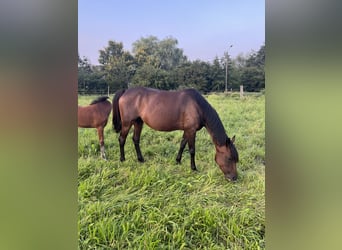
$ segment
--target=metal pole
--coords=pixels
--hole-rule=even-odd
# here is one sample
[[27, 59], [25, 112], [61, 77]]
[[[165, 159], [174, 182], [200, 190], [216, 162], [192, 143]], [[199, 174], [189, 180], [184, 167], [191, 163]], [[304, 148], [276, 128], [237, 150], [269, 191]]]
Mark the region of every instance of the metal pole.
[[227, 92], [227, 84], [228, 74], [227, 76], [228, 72], [227, 74], [228, 70], [228, 60], [226, 60], [226, 68], [225, 83], [225, 92]]
[[229, 56], [228, 52], [229, 48], [230, 48], [234, 45], [230, 45], [228, 49], [227, 48], [227, 52], [226, 57], [227, 55], [226, 64], [226, 70], [225, 85], [225, 92], [227, 92], [228, 84], [228, 64]]

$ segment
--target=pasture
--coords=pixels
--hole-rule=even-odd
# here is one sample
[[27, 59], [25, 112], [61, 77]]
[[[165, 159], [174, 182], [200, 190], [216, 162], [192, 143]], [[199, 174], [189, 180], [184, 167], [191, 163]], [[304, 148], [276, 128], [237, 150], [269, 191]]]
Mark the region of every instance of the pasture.
[[[78, 129], [78, 219], [79, 249], [265, 249], [265, 98], [264, 94], [248, 95], [241, 99], [236, 95], [211, 94], [205, 97], [218, 113], [229, 137], [236, 135], [235, 144], [241, 159], [237, 166], [239, 175], [237, 182], [228, 182], [214, 160], [215, 149], [210, 137], [205, 128], [197, 132], [196, 141], [196, 164], [199, 171], [194, 173], [190, 168], [190, 157], [187, 146], [184, 151], [181, 165], [176, 163], [176, 157], [182, 137], [182, 131], [166, 132], [154, 131], [144, 124], [140, 144], [145, 163], [138, 162], [132, 139], [132, 128], [127, 140], [125, 148], [126, 154], [126, 162], [120, 162], [118, 136], [112, 128], [112, 114], [110, 117], [104, 133], [106, 154], [108, 161], [101, 160], [100, 149], [96, 129]], [[98, 96], [79, 96], [79, 106], [88, 104]]]

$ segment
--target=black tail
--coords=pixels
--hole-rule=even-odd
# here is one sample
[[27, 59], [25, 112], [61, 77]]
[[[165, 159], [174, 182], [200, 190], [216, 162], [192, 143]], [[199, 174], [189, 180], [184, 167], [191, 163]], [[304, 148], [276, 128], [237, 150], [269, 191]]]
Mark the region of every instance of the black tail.
[[125, 90], [121, 90], [117, 91], [114, 97], [112, 102], [113, 112], [113, 127], [117, 133], [120, 132], [122, 127], [121, 118], [119, 107], [119, 103], [118, 103], [121, 96], [124, 94]]

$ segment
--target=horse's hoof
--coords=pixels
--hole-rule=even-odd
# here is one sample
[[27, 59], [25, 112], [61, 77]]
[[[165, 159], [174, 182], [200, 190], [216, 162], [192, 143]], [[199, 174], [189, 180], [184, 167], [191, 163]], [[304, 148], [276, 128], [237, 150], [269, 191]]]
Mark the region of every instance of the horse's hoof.
[[125, 161], [125, 158], [120, 158], [121, 163], [122, 162]]
[[176, 163], [179, 164], [181, 164], [181, 160], [180, 159], [176, 159]]
[[138, 159], [139, 162], [144, 163], [145, 162], [144, 158], [142, 158]]

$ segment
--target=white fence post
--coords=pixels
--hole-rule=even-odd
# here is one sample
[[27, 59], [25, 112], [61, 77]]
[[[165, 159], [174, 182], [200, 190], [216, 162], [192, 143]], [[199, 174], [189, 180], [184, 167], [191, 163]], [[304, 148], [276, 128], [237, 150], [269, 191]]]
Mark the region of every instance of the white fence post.
[[244, 97], [243, 96], [243, 85], [240, 85], [240, 98]]

